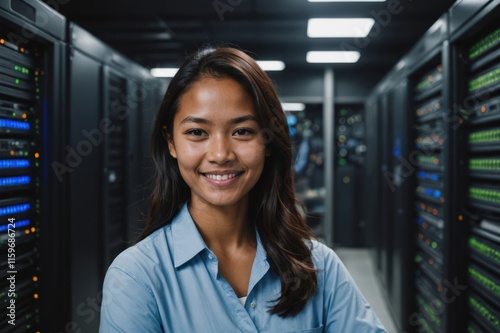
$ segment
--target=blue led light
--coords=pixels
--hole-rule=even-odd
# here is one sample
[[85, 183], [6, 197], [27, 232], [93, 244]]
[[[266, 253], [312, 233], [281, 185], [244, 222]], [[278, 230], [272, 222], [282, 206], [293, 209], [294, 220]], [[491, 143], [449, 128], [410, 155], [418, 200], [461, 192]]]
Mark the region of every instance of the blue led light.
[[0, 207], [0, 216], [11, 215], [20, 213], [28, 211], [31, 207], [32, 206], [28, 203], [24, 203], [24, 204], [13, 205], [13, 206]]
[[420, 172], [417, 172], [417, 177], [423, 179], [427, 179], [435, 181], [439, 181], [439, 176], [438, 174], [428, 173], [422, 171], [418, 171]]
[[0, 169], [9, 169], [28, 168], [30, 165], [30, 161], [28, 160], [10, 160], [0, 159]]
[[[31, 221], [29, 220], [21, 220], [19, 221], [15, 221], [14, 229], [15, 228], [19, 228], [27, 226], [31, 224]], [[4, 231], [8, 230], [8, 224], [3, 224], [5, 225], [0, 225], [0, 232], [4, 232]]]
[[10, 177], [0, 178], [0, 187], [9, 186], [13, 186], [29, 184], [31, 181], [31, 177], [29, 176], [16, 176], [14, 177]]
[[4, 127], [5, 128], [16, 129], [25, 130], [29, 130], [30, 128], [30, 124], [26, 122], [17, 121], [13, 120], [4, 119], [0, 119], [0, 128]]
[[432, 196], [436, 198], [440, 198], [441, 196], [441, 191], [432, 189], [426, 189], [428, 188], [424, 189], [424, 193], [430, 196]]

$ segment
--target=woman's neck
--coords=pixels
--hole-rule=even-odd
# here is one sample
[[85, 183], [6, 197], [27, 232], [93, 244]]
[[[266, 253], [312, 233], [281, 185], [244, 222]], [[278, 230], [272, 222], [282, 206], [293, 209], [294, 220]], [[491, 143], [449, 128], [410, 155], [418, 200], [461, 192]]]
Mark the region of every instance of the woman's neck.
[[210, 205], [205, 202], [192, 198], [189, 205], [189, 211], [199, 231], [208, 247], [213, 251], [220, 250], [225, 252], [250, 245], [255, 247], [255, 239], [254, 230], [248, 220], [248, 201], [243, 200], [239, 203], [231, 206], [222, 207]]

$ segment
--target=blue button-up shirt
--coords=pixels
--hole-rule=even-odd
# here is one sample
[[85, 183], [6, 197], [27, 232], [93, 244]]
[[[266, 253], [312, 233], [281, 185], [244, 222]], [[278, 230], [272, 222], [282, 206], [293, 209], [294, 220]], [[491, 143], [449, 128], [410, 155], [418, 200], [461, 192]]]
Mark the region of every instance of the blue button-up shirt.
[[274, 333], [286, 332], [305, 333], [332, 332], [345, 333], [371, 333], [386, 332], [379, 320], [356, 286], [346, 269], [332, 250], [319, 242], [312, 241], [312, 253], [315, 266], [318, 270], [318, 290], [298, 315], [284, 319], [267, 311], [280, 294], [280, 280], [268, 263], [265, 250], [258, 234], [256, 255], [253, 263], [246, 302], [243, 306], [230, 285], [218, 272], [217, 256], [208, 248], [200, 234], [185, 204], [172, 222], [156, 231], [140, 242], [121, 253], [114, 261], [108, 270], [104, 282], [100, 329], [100, 333], [115, 332], [137, 333], [148, 332], [205, 333], [269, 332]]

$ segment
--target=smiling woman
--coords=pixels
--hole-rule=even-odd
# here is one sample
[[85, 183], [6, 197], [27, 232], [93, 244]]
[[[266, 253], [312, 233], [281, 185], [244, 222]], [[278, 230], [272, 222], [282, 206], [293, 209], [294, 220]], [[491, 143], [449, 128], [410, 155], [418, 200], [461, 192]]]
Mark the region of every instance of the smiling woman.
[[157, 115], [152, 136], [152, 154], [156, 166], [147, 225], [136, 244], [118, 256], [108, 270], [104, 284], [100, 332], [382, 332], [386, 332], [334, 252], [314, 239], [298, 209], [299, 203], [294, 192], [291, 162], [291, 142], [286, 119], [271, 81], [254, 60], [243, 52], [232, 48], [205, 49], [188, 58], [172, 80]]

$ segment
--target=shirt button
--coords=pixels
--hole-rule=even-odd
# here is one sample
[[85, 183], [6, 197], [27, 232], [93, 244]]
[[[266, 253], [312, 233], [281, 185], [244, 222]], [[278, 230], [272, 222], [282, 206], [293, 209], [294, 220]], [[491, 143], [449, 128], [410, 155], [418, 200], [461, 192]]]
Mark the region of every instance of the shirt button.
[[250, 306], [253, 308], [257, 305], [256, 304], [255, 302], [251, 302]]
[[208, 254], [209, 259], [213, 260], [214, 259], [214, 255], [210, 253], [209, 256]]

